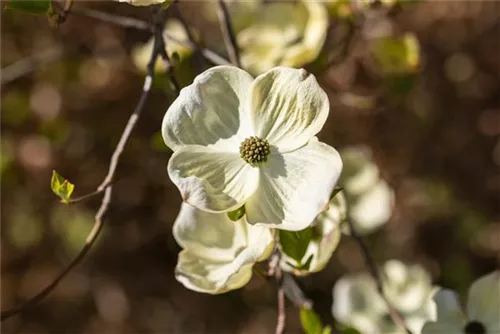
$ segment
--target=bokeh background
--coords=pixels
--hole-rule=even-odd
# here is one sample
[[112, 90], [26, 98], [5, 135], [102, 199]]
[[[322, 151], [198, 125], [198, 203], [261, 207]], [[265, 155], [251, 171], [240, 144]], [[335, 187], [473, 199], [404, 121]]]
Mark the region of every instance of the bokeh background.
[[[435, 283], [457, 290], [464, 295], [472, 280], [497, 268], [500, 250], [500, 95], [500, 1], [424, 1], [396, 7], [384, 16], [398, 31], [415, 33], [420, 44], [419, 70], [408, 75], [385, 77], [369, 58], [367, 34], [373, 28], [369, 22], [357, 27], [347, 54], [332, 66], [315, 73], [330, 98], [332, 112], [319, 138], [339, 149], [360, 144], [369, 146], [383, 178], [395, 191], [395, 209], [387, 225], [364, 237], [377, 263], [396, 258], [408, 263], [421, 263], [431, 274]], [[41, 289], [77, 254], [93, 224], [93, 217], [100, 202], [99, 197], [70, 206], [62, 205], [49, 187], [53, 168], [76, 185], [75, 196], [92, 193], [105, 176], [109, 160], [124, 126], [140, 96], [144, 74], [134, 64], [130, 55], [134, 47], [150, 38], [147, 32], [124, 28], [73, 14], [56, 29], [51, 28], [46, 18], [4, 9], [1, 14], [1, 64], [2, 68], [1, 117], [1, 309], [12, 308]], [[165, 85], [156, 85], [124, 153], [117, 172], [113, 197], [103, 233], [84, 261], [39, 305], [2, 323], [4, 333], [273, 333], [276, 320], [276, 286], [257, 274], [245, 288], [216, 297], [188, 291], [173, 276], [178, 249], [170, 231], [182, 200], [165, 172], [170, 153], [161, 140], [159, 125], [175, 94]], [[331, 324], [332, 286], [341, 275], [367, 269], [355, 241], [344, 236], [325, 271], [297, 280], [326, 324]], [[211, 4], [191, 2], [180, 4], [181, 12], [208, 47], [224, 52], [219, 27], [203, 8]], [[85, 7], [148, 20], [151, 10], [110, 2], [77, 2], [74, 7]], [[298, 311], [289, 302], [287, 310], [287, 333], [301, 332]], [[346, 31], [343, 20], [332, 16], [331, 31]], [[343, 49], [342, 39], [327, 40], [326, 48], [334, 51]], [[22, 60], [15, 68], [8, 66]]]

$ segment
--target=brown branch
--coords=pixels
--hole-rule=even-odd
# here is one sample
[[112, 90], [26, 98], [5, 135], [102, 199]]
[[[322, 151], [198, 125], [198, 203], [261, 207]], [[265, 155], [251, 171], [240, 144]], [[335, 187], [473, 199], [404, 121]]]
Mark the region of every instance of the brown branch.
[[229, 12], [225, 3], [223, 0], [218, 0], [219, 9], [218, 12], [221, 28], [224, 40], [228, 53], [230, 59], [232, 64], [236, 66], [241, 68], [241, 64], [240, 59], [239, 52], [234, 32], [231, 25]]
[[[112, 180], [116, 171], [119, 159], [132, 132], [143, 110], [149, 94], [154, 76], [154, 65], [160, 53], [160, 47], [158, 43], [155, 43], [148, 66], [148, 72], [145, 79], [141, 96], [137, 105], [134, 111], [130, 117], [112, 156], [107, 175], [95, 192], [89, 195], [97, 194], [104, 191], [104, 195], [99, 208], [96, 214], [93, 227], [87, 238], [83, 247], [77, 255], [54, 280], [39, 293], [22, 304], [21, 306], [1, 312], [1, 322], [37, 304], [56, 288], [59, 282], [77, 265], [81, 262], [92, 247], [96, 240], [104, 225], [103, 218], [109, 208], [112, 192]], [[155, 31], [155, 35], [163, 35], [161, 30]], [[155, 37], [155, 41], [159, 40]]]
[[384, 292], [382, 280], [381, 276], [377, 267], [373, 259], [370, 254], [368, 248], [360, 236], [355, 229], [351, 219], [347, 219], [347, 223], [352, 237], [358, 244], [361, 250], [363, 256], [368, 267], [370, 273], [375, 282], [377, 290], [380, 295], [383, 299], [387, 306], [389, 314], [394, 323], [404, 329], [409, 334], [413, 333], [406, 327], [404, 318], [392, 305], [386, 296]]
[[[72, 8], [71, 12], [76, 14], [93, 18], [108, 23], [114, 24], [119, 26], [141, 30], [148, 30], [153, 31], [154, 29], [153, 25], [147, 22], [132, 18], [117, 15], [90, 9], [82, 8]], [[226, 59], [210, 49], [205, 48], [201, 48], [200, 51], [205, 58], [215, 65], [230, 65], [231, 63]], [[167, 42], [170, 41], [181, 44], [194, 50], [196, 49], [196, 43], [189, 40], [182, 40], [175, 37], [164, 32], [163, 35]]]
[[286, 323], [286, 303], [284, 290], [283, 285], [283, 278], [281, 268], [278, 264], [275, 271], [275, 277], [278, 288], [277, 295], [277, 322], [276, 327], [275, 334], [283, 334], [285, 329]]
[[36, 53], [31, 56], [22, 59], [12, 64], [7, 66], [1, 70], [1, 78], [0, 80], [2, 85], [7, 84], [13, 81], [18, 78], [28, 74], [36, 69], [40, 65], [52, 63], [62, 57], [64, 52], [62, 47], [56, 46], [58, 47], [52, 47], [43, 51]]
[[108, 13], [97, 10], [86, 8], [76, 7], [71, 8], [71, 13], [96, 19], [104, 22], [113, 24], [128, 28], [132, 28], [140, 30], [147, 30], [152, 31], [155, 29], [151, 23], [133, 18]]
[[84, 201], [90, 198], [100, 194], [106, 189], [104, 188], [101, 190], [98, 189], [93, 192], [90, 193], [76, 198], [71, 199], [65, 203], [69, 204], [73, 204]]
[[172, 6], [176, 17], [179, 21], [185, 30], [189, 40], [191, 44], [192, 43], [194, 51], [194, 56], [196, 61], [197, 71], [202, 72], [205, 68], [206, 59], [203, 55], [203, 49], [198, 41], [195, 36], [191, 28], [184, 17], [179, 9], [179, 3], [178, 1]]

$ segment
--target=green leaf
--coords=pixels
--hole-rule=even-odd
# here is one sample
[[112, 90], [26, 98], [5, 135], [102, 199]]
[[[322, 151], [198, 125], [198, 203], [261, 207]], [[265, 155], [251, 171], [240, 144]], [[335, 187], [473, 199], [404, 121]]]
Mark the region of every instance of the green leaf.
[[340, 324], [339, 323], [338, 330], [339, 332], [343, 334], [360, 334], [362, 333], [358, 332], [359, 331], [351, 327]]
[[245, 213], [245, 209], [244, 204], [243, 206], [233, 211], [227, 213], [228, 216], [231, 221], [235, 222], [242, 218]]
[[67, 204], [69, 203], [72, 194], [74, 190], [74, 184], [71, 183], [66, 179], [59, 174], [54, 170], [53, 171], [51, 181], [51, 188], [54, 193], [61, 198], [61, 202]]
[[305, 263], [304, 264], [300, 264], [299, 267], [296, 268], [300, 270], [305, 270], [305, 271], [309, 270], [312, 260], [314, 256], [314, 254], [311, 254], [307, 259]]
[[36, 14], [46, 14], [49, 10], [51, 8], [51, 4], [50, 0], [9, 0], [4, 8], [8, 9], [12, 9], [29, 13]]
[[323, 325], [318, 315], [314, 311], [314, 310], [303, 307], [300, 311], [300, 316], [301, 324], [303, 329], [306, 334], [321, 334], [326, 333], [323, 328]]
[[279, 232], [281, 248], [285, 254], [289, 256], [298, 262], [301, 267], [301, 261], [305, 254], [307, 250], [309, 243], [313, 237], [313, 231], [311, 227], [305, 229], [300, 231], [292, 231], [280, 230]]

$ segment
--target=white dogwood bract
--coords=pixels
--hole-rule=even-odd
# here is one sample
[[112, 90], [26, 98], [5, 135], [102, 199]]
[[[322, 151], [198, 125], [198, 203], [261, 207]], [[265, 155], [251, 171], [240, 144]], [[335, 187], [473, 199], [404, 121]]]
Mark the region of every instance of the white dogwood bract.
[[248, 283], [252, 275], [252, 268], [255, 263], [267, 259], [270, 255], [274, 246], [274, 239], [272, 230], [265, 227], [249, 225], [243, 218], [236, 222], [231, 221], [226, 214], [205, 212], [183, 203], [173, 227], [173, 234], [176, 241], [184, 249], [180, 252], [175, 272], [175, 278], [187, 288], [195, 291], [212, 294], [217, 294], [240, 288]]
[[[162, 132], [165, 142], [174, 152], [168, 163], [168, 174], [174, 184], [178, 187], [185, 202], [202, 210], [212, 212], [228, 212], [245, 205], [246, 218], [250, 224], [260, 224], [286, 230], [300, 230], [310, 225], [327, 204], [342, 169], [342, 160], [335, 149], [319, 141], [315, 136], [323, 126], [329, 114], [329, 100], [313, 75], [302, 69], [277, 67], [253, 79], [247, 72], [232, 66], [216, 66], [199, 75], [190, 86], [184, 88], [165, 114], [162, 125]], [[252, 145], [267, 147], [268, 151], [252, 152]], [[239, 149], [245, 145], [244, 154]]]
[[500, 271], [497, 270], [476, 280], [471, 286], [468, 293], [467, 303], [467, 307], [464, 311], [458, 300], [457, 295], [453, 291], [446, 289], [440, 289], [435, 293], [433, 298], [437, 312], [435, 318], [425, 324], [422, 330], [423, 334], [459, 333], [470, 334], [493, 334], [500, 333]]
[[[313, 229], [313, 238], [309, 243], [305, 254], [299, 263], [294, 259], [282, 251], [280, 266], [286, 271], [291, 272], [298, 276], [305, 275], [323, 270], [326, 266], [332, 255], [339, 243], [341, 235], [341, 225], [346, 217], [346, 205], [345, 198], [341, 192], [333, 197], [328, 205], [328, 209], [324, 211], [318, 216], [310, 227]], [[312, 255], [312, 259], [308, 268], [300, 268], [300, 264], [304, 264]]]
[[119, 2], [123, 2], [128, 3], [135, 6], [147, 6], [165, 3], [165, 2], [169, 2], [172, 0], [118, 0]]
[[[404, 329], [396, 326], [389, 315], [387, 305], [377, 290], [375, 281], [367, 272], [357, 275], [345, 276], [337, 281], [333, 290], [333, 300], [332, 313], [339, 322], [352, 327], [364, 334], [397, 333], [407, 333]], [[419, 334], [425, 321], [431, 319], [434, 310], [431, 298], [433, 288], [430, 276], [423, 268], [417, 265], [408, 266], [396, 260], [390, 260], [383, 265], [382, 272], [382, 281], [384, 292], [391, 305], [403, 316], [406, 326], [415, 334]]]

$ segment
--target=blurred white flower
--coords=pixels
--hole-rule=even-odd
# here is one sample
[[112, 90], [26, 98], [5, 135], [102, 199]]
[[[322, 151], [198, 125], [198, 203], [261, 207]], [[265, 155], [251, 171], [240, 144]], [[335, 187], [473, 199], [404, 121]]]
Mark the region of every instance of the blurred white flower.
[[361, 234], [366, 234], [376, 229], [387, 222], [392, 214], [394, 203], [394, 195], [393, 191], [385, 181], [380, 178], [378, 166], [373, 162], [371, 150], [367, 147], [363, 146], [353, 146], [345, 149], [341, 151], [341, 156], [344, 163], [343, 173], [339, 182], [344, 189], [346, 195], [350, 216], [357, 231]]
[[248, 283], [252, 275], [252, 267], [256, 262], [264, 260], [271, 255], [274, 245], [274, 240], [272, 230], [265, 227], [255, 226], [246, 223], [244, 217], [236, 222], [231, 221], [225, 213], [210, 213], [199, 210], [183, 202], [181, 209], [173, 227], [173, 234], [176, 241], [184, 249], [180, 252], [175, 272], [175, 278], [186, 287], [194, 291], [212, 294], [217, 294], [240, 288]]
[[328, 97], [318, 84], [314, 76], [303, 70], [280, 67], [275, 68], [261, 75], [254, 80], [247, 72], [231, 66], [219, 66], [210, 69], [199, 75], [190, 86], [183, 89], [164, 117], [162, 127], [163, 138], [168, 147], [174, 151], [168, 165], [168, 174], [181, 193], [184, 201], [204, 211], [217, 212], [229, 212], [244, 206], [249, 224], [264, 224], [268, 227], [289, 230], [301, 230], [310, 225], [326, 205], [342, 169], [342, 160], [335, 149], [319, 141], [315, 136], [323, 127], [329, 112]]
[[455, 292], [445, 289], [441, 289], [436, 292], [433, 298], [437, 311], [436, 316], [430, 321], [426, 323], [422, 330], [423, 334], [457, 333], [472, 334], [495, 334], [500, 333], [500, 271], [498, 270], [476, 280], [469, 289], [467, 304], [467, 309], [464, 311], [460, 305]]
[[[332, 311], [333, 315], [339, 322], [352, 327], [364, 334], [397, 333], [406, 333], [403, 328], [398, 328], [389, 315], [386, 303], [378, 293], [374, 279], [366, 273], [350, 276], [346, 276], [338, 280], [333, 289], [333, 302]], [[396, 260], [387, 261], [382, 269], [383, 288], [389, 302], [403, 317], [406, 325], [414, 334], [418, 334], [426, 320], [431, 319], [434, 310], [431, 298], [432, 288], [430, 275], [419, 265], [408, 266]]]
[[[311, 273], [318, 272], [324, 269], [338, 245], [341, 237], [341, 223], [346, 219], [346, 206], [345, 199], [341, 191], [335, 195], [331, 200], [326, 210], [320, 214], [308, 229], [311, 229], [311, 239], [308, 244], [304, 255], [299, 261], [288, 255], [282, 250], [281, 262], [280, 263], [283, 270], [291, 272], [298, 276], [306, 275]], [[292, 234], [297, 232], [288, 232]], [[303, 264], [307, 264], [306, 268]]]
[[172, 1], [173, 0], [118, 0], [119, 2], [123, 2], [128, 3], [135, 6], [147, 6], [159, 4], [168, 3]]
[[328, 11], [322, 3], [313, 1], [300, 1], [296, 2], [272, 2], [266, 3], [250, 2], [251, 6], [247, 5], [243, 6], [238, 5], [232, 6], [231, 11], [232, 22], [237, 34], [237, 42], [241, 50], [241, 58], [243, 67], [251, 73], [257, 75], [277, 66], [300, 67], [315, 60], [318, 56], [322, 48], [326, 38], [328, 26]]
[[[154, 45], [154, 38], [151, 38], [148, 42], [133, 49], [132, 56], [133, 61], [137, 68], [144, 72], [147, 72], [147, 66], [150, 60]], [[188, 39], [187, 33], [182, 24], [176, 19], [171, 18], [166, 23], [164, 31], [164, 35], [168, 35], [180, 41], [187, 41]], [[192, 53], [192, 50], [184, 44], [165, 38], [165, 42], [166, 50], [170, 58], [172, 59], [175, 52], [179, 57], [180, 62]], [[164, 62], [158, 60], [155, 65], [155, 72], [161, 72], [166, 70]]]

